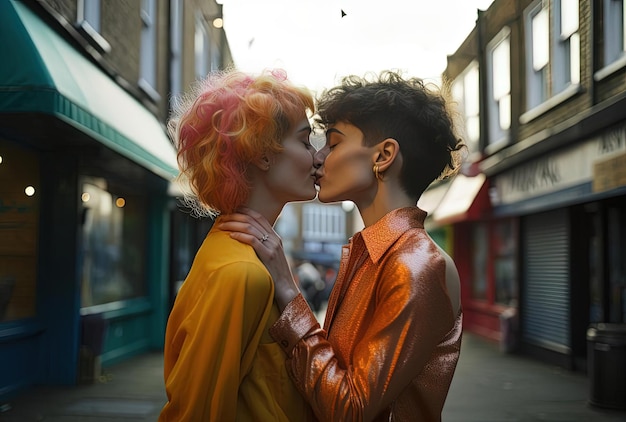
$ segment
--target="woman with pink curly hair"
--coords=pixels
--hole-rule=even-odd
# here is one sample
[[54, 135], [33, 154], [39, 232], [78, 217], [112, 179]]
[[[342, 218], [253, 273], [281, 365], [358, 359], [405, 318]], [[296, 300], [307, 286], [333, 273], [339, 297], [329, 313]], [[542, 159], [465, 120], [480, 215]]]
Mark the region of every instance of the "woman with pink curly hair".
[[[255, 76], [237, 71], [212, 73], [179, 103], [169, 123], [169, 130], [177, 145], [181, 180], [187, 185], [186, 201], [200, 214], [218, 218], [197, 253], [190, 271], [177, 296], [167, 324], [164, 355], [164, 371], [167, 400], [158, 421], [306, 421], [310, 414], [309, 409], [287, 375], [282, 349], [269, 335], [268, 330], [280, 314], [274, 302], [274, 285], [269, 273], [250, 246], [240, 243], [218, 228], [221, 215], [246, 207], [260, 213], [273, 225], [286, 202], [312, 200], [316, 196], [315, 184], [314, 149], [310, 143], [311, 126], [306, 114], [314, 111], [313, 98], [308, 91], [289, 82], [283, 70], [273, 70]], [[258, 239], [263, 242], [269, 234], [258, 232]]]

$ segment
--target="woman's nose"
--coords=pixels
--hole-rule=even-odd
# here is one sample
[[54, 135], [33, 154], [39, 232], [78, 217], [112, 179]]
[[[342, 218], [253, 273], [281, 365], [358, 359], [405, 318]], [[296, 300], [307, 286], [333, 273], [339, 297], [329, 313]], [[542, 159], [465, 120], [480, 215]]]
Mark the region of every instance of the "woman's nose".
[[326, 146], [318, 150], [314, 155], [314, 166], [318, 168], [322, 166], [324, 162], [329, 151], [328, 147]]

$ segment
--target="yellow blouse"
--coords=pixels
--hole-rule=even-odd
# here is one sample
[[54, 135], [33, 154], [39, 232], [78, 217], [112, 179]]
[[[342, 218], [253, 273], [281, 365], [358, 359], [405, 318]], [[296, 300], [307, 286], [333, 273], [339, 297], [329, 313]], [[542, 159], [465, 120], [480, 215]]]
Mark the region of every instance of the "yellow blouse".
[[330, 297], [323, 331], [301, 295], [290, 302], [270, 332], [287, 353], [289, 372], [309, 402], [320, 421], [440, 421], [442, 410], [459, 357], [462, 332], [462, 310], [455, 314], [446, 288], [446, 260], [424, 229], [425, 212], [415, 206], [392, 211], [373, 225], [356, 234], [343, 250], [338, 277]]
[[179, 292], [169, 317], [165, 336], [164, 365], [165, 388], [168, 400], [161, 412], [159, 421], [305, 421], [310, 413], [309, 408], [292, 383], [286, 371], [284, 353], [268, 334], [268, 328], [278, 319], [279, 311], [273, 301], [274, 289], [271, 277], [251, 247], [230, 238], [228, 234], [216, 228], [216, 223], [208, 234], [196, 255], [191, 269]]

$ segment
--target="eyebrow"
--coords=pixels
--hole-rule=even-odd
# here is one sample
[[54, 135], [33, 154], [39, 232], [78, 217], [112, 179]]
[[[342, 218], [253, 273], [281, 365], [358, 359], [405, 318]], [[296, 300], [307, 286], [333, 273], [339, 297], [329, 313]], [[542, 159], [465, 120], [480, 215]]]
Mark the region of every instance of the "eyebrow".
[[337, 133], [343, 136], [345, 136], [346, 135], [339, 130], [335, 128], [330, 128], [326, 130], [326, 139], [328, 140], [330, 134], [335, 133]]
[[311, 126], [308, 124], [304, 124], [300, 129], [295, 132], [298, 133], [305, 132], [310, 133], [312, 130]]

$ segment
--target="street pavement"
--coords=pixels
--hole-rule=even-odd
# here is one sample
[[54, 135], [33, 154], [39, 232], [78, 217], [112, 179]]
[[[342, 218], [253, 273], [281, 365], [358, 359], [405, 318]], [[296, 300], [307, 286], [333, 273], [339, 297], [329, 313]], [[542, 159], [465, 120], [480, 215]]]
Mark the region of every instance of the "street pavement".
[[518, 355], [506, 354], [500, 351], [499, 345], [469, 333], [464, 332], [461, 355], [442, 415], [443, 422], [535, 422], [539, 421], [562, 422], [626, 422], [626, 411], [619, 411], [600, 408], [589, 404], [590, 389], [587, 375]]
[[37, 387], [22, 395], [5, 405], [5, 412], [0, 413], [0, 422], [140, 422], [145, 421], [155, 422], [166, 399], [163, 383], [163, 354], [159, 352], [144, 354], [103, 370], [103, 375], [92, 384], [61, 388]]
[[[463, 339], [461, 356], [443, 414], [443, 422], [521, 422], [542, 421], [565, 422], [626, 422], [626, 412], [604, 410], [588, 405], [589, 382], [586, 375], [570, 371], [521, 356], [502, 353], [498, 345], [466, 332]], [[156, 421], [160, 410], [165, 400], [162, 375], [162, 352], [145, 354], [105, 370], [102, 378], [93, 384], [62, 388], [35, 388], [6, 404], [0, 403], [0, 422], [131, 422]]]

